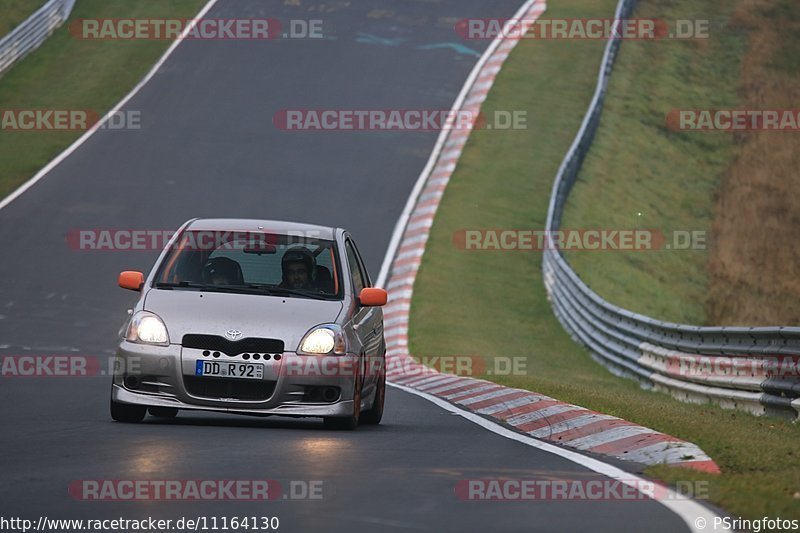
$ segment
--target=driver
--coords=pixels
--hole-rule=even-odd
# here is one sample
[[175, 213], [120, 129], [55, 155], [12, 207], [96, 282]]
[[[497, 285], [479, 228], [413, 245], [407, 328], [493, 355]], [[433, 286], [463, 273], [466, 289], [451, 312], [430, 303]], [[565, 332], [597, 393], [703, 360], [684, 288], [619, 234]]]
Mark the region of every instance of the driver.
[[312, 281], [313, 273], [316, 267], [314, 255], [306, 248], [301, 246], [297, 246], [287, 250], [284, 254], [281, 261], [282, 271], [282, 281], [279, 286], [283, 288], [298, 289], [313, 289]]

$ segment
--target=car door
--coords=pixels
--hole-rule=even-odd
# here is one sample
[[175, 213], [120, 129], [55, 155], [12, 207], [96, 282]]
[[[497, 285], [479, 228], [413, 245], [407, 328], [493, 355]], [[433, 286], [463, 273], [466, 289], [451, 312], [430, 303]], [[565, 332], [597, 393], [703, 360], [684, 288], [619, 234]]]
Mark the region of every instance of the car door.
[[[370, 307], [370, 312], [368, 315], [370, 330], [372, 334], [370, 337], [369, 352], [370, 356], [383, 358], [385, 350], [383, 339], [383, 311], [381, 307]], [[373, 287], [372, 282], [363, 260], [354, 241], [351, 239], [352, 246], [361, 269], [362, 276], [364, 281], [365, 287]]]
[[[374, 389], [383, 366], [383, 330], [382, 311], [380, 307], [364, 307], [357, 304], [357, 308], [352, 319], [355, 333], [360, 343], [360, 354], [362, 358], [360, 369], [364, 379], [362, 387], [362, 397], [368, 397]], [[351, 276], [353, 293], [357, 296], [363, 288], [371, 286], [371, 282], [354, 242], [349, 236], [345, 242], [345, 251]]]

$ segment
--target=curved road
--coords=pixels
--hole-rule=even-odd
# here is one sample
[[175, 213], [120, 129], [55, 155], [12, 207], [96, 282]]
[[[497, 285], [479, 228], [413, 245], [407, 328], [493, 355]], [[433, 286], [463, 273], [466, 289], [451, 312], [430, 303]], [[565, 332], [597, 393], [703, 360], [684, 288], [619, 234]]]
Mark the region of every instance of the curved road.
[[[449, 109], [478, 57], [456, 47], [424, 47], [459, 41], [453, 30], [454, 21], [467, 17], [511, 17], [521, 0], [434, 0], [326, 2], [324, 13], [308, 10], [317, 3], [252, 0], [222, 0], [207, 16], [217, 18], [322, 18], [329, 38], [321, 41], [190, 41], [182, 43], [150, 82], [125, 107], [142, 113], [141, 131], [98, 132], [40, 182], [0, 212], [0, 294], [0, 355], [84, 354], [105, 357], [112, 353], [118, 328], [135, 296], [115, 287], [116, 274], [123, 269], [149, 270], [158, 252], [93, 252], [70, 249], [64, 239], [69, 230], [99, 228], [173, 229], [192, 216], [274, 218], [342, 226], [352, 230], [375, 277], [395, 223], [435, 141], [437, 133], [307, 133], [279, 131], [271, 125], [274, 112], [286, 108]], [[432, 531], [629, 530], [674, 531], [685, 527], [679, 517], [653, 501], [463, 502], [453, 492], [458, 479], [520, 477], [603, 479], [599, 475], [566, 460], [497, 435], [417, 397], [390, 388], [384, 424], [350, 433], [324, 431], [318, 420], [232, 417], [187, 413], [168, 423], [151, 418], [139, 426], [113, 423], [108, 414], [109, 377], [65, 378], [0, 378], [3, 424], [0, 499], [2, 517], [99, 518], [279, 516], [283, 531]], [[322, 480], [322, 500], [258, 502], [90, 502], [73, 500], [66, 488], [78, 479], [256, 479], [277, 479], [286, 488], [291, 480]], [[476, 41], [468, 45], [480, 54], [488, 41]]]

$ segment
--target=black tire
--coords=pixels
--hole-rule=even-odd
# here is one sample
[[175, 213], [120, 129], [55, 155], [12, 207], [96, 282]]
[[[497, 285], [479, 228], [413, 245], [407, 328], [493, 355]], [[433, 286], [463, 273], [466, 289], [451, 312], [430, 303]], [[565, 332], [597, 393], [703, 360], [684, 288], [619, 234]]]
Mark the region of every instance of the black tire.
[[177, 408], [161, 407], [149, 407], [148, 410], [149, 414], [154, 417], [170, 419], [175, 418], [177, 415], [179, 410]]
[[132, 423], [141, 422], [145, 417], [147, 410], [145, 406], [126, 404], [116, 402], [112, 400], [110, 402], [110, 411], [112, 419], [119, 422]]
[[376, 425], [380, 424], [383, 415], [385, 399], [386, 379], [385, 372], [383, 372], [379, 378], [376, 393], [372, 405], [369, 410], [364, 411], [361, 415], [360, 420], [362, 424], [372, 425]]

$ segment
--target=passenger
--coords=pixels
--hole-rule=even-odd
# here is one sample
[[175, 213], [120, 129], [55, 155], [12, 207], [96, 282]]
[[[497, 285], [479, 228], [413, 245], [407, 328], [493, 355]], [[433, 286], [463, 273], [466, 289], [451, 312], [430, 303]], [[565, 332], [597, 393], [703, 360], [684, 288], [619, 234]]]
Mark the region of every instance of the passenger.
[[285, 252], [281, 262], [282, 270], [282, 281], [279, 286], [283, 288], [298, 289], [304, 289], [309, 290], [314, 288], [312, 282], [312, 276], [315, 269], [315, 259], [312, 253], [304, 247], [299, 246], [291, 248]]
[[243, 284], [243, 278], [241, 268], [238, 262], [228, 258], [222, 257], [217, 257], [209, 260], [204, 267], [202, 274], [204, 283], [216, 285], [239, 285]]

